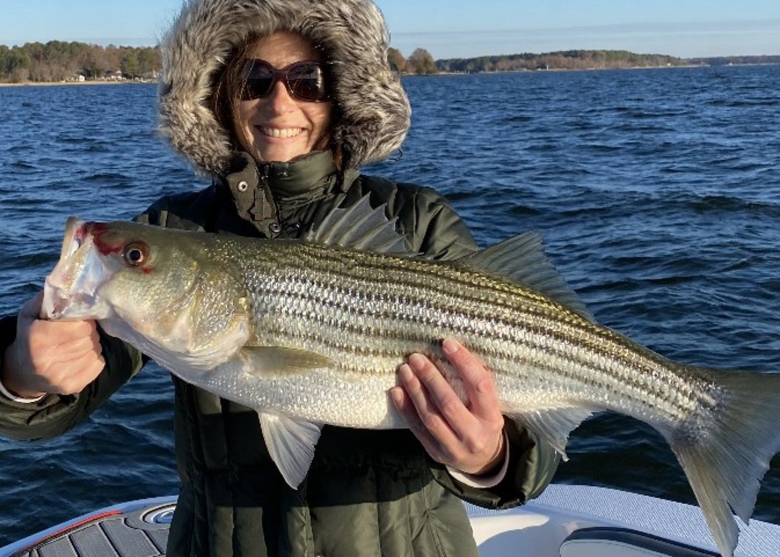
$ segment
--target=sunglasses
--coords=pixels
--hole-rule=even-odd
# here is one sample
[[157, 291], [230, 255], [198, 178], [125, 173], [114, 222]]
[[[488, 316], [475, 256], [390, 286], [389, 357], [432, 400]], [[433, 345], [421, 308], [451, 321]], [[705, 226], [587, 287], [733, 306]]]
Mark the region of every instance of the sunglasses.
[[271, 93], [277, 82], [281, 80], [292, 97], [298, 100], [310, 102], [322, 102], [331, 98], [323, 64], [313, 61], [303, 61], [294, 63], [282, 69], [277, 69], [265, 60], [255, 59], [247, 62], [243, 72], [244, 78], [244, 84], [240, 99], [245, 101], [265, 98]]

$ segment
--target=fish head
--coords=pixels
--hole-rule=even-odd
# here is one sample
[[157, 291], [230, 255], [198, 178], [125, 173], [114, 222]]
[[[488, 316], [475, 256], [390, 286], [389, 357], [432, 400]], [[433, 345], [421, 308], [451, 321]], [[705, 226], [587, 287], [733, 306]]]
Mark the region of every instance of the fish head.
[[42, 316], [51, 320], [106, 319], [116, 316], [157, 316], [178, 303], [192, 291], [196, 261], [161, 237], [155, 227], [130, 223], [117, 222], [111, 223], [83, 222], [72, 216], [67, 223], [59, 261], [45, 281]]
[[212, 234], [167, 229], [155, 226], [126, 222], [96, 223], [70, 218], [67, 224], [60, 260], [45, 281], [42, 317], [54, 320], [96, 319], [108, 334], [125, 340], [172, 371], [184, 368], [212, 369], [236, 353], [252, 333], [251, 301], [241, 276], [220, 256], [219, 240]]

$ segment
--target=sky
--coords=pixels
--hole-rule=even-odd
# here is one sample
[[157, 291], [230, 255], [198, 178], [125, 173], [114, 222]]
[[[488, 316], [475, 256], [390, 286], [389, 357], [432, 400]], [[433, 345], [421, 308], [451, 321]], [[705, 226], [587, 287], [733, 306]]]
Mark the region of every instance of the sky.
[[[404, 0], [375, 0], [385, 15], [391, 34], [391, 45], [408, 57], [416, 47], [425, 48], [437, 59], [580, 49], [626, 50], [646, 54], [666, 54], [683, 58], [737, 55], [780, 55], [780, 0]], [[11, 46], [37, 41], [77, 41], [104, 45], [151, 46], [157, 43], [182, 5], [182, 0], [0, 0], [0, 44]]]

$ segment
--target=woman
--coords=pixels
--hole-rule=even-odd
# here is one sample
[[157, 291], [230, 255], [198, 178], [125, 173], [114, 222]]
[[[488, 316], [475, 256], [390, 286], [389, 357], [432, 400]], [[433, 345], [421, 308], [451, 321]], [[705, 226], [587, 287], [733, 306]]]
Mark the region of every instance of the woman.
[[[432, 190], [359, 174], [360, 165], [382, 159], [401, 145], [409, 123], [409, 104], [398, 79], [386, 62], [387, 35], [380, 12], [369, 0], [197, 0], [186, 4], [163, 45], [164, 75], [160, 97], [160, 130], [201, 171], [214, 175], [214, 183], [205, 190], [162, 198], [137, 219], [160, 226], [262, 237], [295, 237], [319, 222], [337, 205], [352, 204], [368, 193], [375, 206], [386, 202], [388, 217], [398, 217], [398, 231], [406, 237], [411, 250], [432, 258], [456, 258], [477, 249], [468, 231], [449, 205]], [[174, 379], [176, 452], [182, 486], [169, 540], [168, 556], [222, 555], [477, 555], [463, 507], [454, 496], [490, 507], [514, 506], [539, 493], [549, 482], [557, 463], [553, 450], [501, 418], [489, 373], [464, 349], [449, 339], [444, 350], [469, 387], [468, 408], [456, 397], [432, 362], [417, 354], [399, 369], [399, 385], [390, 394], [413, 431], [368, 431], [325, 427], [309, 475], [297, 490], [286, 485], [266, 451], [256, 413]], [[65, 432], [142, 368], [145, 358], [131, 347], [109, 337], [91, 322], [67, 323], [38, 321], [39, 298], [27, 304], [18, 318], [2, 320], [4, 364], [1, 370], [0, 432], [21, 439], [48, 437]]]

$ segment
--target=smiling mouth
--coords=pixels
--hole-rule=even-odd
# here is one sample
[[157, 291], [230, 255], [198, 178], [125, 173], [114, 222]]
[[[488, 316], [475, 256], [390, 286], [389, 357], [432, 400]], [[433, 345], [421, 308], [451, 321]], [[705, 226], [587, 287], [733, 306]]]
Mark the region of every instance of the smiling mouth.
[[269, 137], [276, 138], [285, 139], [295, 137], [301, 134], [304, 130], [301, 128], [276, 128], [264, 126], [258, 126], [258, 128], [262, 134]]

